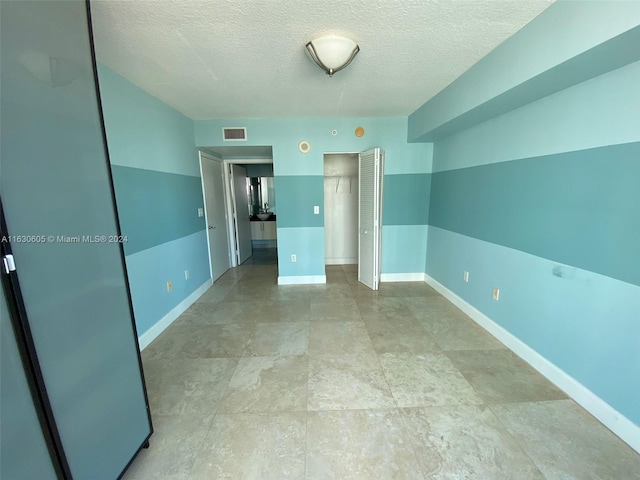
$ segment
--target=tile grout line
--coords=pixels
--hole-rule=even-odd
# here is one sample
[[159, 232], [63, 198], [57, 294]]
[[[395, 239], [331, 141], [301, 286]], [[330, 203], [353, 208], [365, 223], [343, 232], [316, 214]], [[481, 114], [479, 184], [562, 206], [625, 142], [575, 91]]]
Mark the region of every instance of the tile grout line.
[[[523, 453], [535, 467], [540, 473], [543, 478], [550, 480], [542, 471], [540, 467], [533, 457], [531, 457], [529, 453], [525, 447], [518, 438], [514, 436], [499, 416], [492, 407], [494, 405], [487, 403], [485, 403], [486, 406], [491, 412], [497, 420], [500, 425], [509, 436]], [[537, 403], [529, 401], [527, 402], [504, 402], [507, 403], [519, 404], [524, 403]]]

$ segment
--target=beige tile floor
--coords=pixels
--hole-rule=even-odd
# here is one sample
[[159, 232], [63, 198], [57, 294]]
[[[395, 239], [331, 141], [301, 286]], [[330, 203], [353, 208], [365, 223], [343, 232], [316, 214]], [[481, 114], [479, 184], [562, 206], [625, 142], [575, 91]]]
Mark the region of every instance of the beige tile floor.
[[277, 286], [275, 265], [242, 265], [228, 272], [142, 353], [155, 431], [148, 450], [142, 451], [125, 476], [125, 480], [294, 479], [483, 479], [640, 479], [640, 456], [571, 400], [423, 282], [383, 284], [377, 294], [357, 283], [355, 266], [327, 266], [327, 285], [301, 286]]

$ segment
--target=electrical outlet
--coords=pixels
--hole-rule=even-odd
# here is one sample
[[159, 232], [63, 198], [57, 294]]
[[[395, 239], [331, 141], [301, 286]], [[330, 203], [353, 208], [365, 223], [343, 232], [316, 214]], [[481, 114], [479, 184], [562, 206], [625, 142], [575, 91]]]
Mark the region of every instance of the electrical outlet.
[[319, 213], [319, 206], [314, 206], [314, 214], [318, 215]]
[[203, 217], [204, 213], [204, 212], [203, 208], [198, 208], [198, 217]]
[[294, 263], [297, 261], [297, 257], [296, 254], [292, 254], [291, 257], [291, 262]]
[[468, 271], [464, 271], [463, 278], [464, 282], [468, 282], [469, 280], [469, 273]]
[[185, 280], [188, 280], [190, 275], [189, 269], [186, 269], [184, 273], [185, 273]]
[[500, 289], [494, 287], [493, 290], [492, 296], [494, 300], [498, 301], [499, 299]]
[[170, 280], [168, 280], [166, 286], [167, 284], [167, 291], [170, 292], [172, 291], [173, 287], [172, 281]]

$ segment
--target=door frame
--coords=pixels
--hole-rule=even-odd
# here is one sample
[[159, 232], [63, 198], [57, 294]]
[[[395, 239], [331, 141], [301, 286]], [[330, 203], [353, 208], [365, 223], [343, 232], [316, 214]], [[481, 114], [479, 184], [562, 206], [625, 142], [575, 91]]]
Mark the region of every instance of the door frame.
[[[359, 176], [359, 155], [364, 152], [348, 151], [342, 151], [338, 152], [323, 152], [323, 170], [324, 168], [325, 157], [328, 155], [351, 155], [355, 157], [356, 162], [357, 166], [358, 174]], [[325, 208], [325, 212], [323, 228], [325, 229], [325, 236], [326, 234], [326, 217], [327, 213], [324, 202], [324, 191], [323, 193], [323, 208]], [[325, 247], [324, 255], [325, 261], [325, 275], [326, 273], [326, 266], [328, 265], [326, 262], [326, 244]], [[359, 237], [359, 230], [356, 224], [356, 237]], [[356, 252], [356, 266], [358, 263], [358, 252]], [[358, 211], [357, 213], [359, 217], [359, 197], [358, 200]], [[323, 172], [323, 178], [327, 178], [326, 177]]]
[[235, 267], [239, 266], [237, 254], [237, 240], [233, 214], [235, 191], [230, 170], [231, 165], [236, 164], [242, 165], [257, 164], [273, 164], [273, 159], [264, 158], [262, 159], [247, 159], [235, 158], [233, 159], [223, 159], [223, 169], [225, 193], [225, 197], [227, 226], [227, 230], [229, 242], [230, 259], [231, 261], [230, 266]]
[[[382, 275], [381, 269], [382, 263], [382, 232], [383, 207], [384, 173], [384, 169], [381, 175], [381, 189], [379, 197], [380, 205], [379, 204], [380, 218], [380, 224], [378, 227], [378, 234], [379, 240], [377, 256], [378, 260], [378, 286], [380, 283], [380, 279]], [[360, 155], [370, 150], [377, 148], [379, 148], [382, 155], [385, 155], [384, 150], [380, 147], [375, 147], [362, 151], [327, 151], [323, 152], [323, 160], [325, 155], [339, 154], [340, 155]], [[359, 227], [358, 228], [358, 270], [360, 266], [359, 261], [360, 254], [359, 252], [360, 248], [359, 244], [360, 240], [360, 236]], [[360, 200], [358, 197], [358, 218], [360, 214]], [[360, 173], [360, 162], [358, 157], [358, 176]], [[325, 275], [326, 273], [326, 263], [325, 265]]]
[[[223, 192], [225, 220], [225, 226], [228, 222], [228, 216], [227, 199], [225, 186], [224, 167], [224, 160], [209, 153], [198, 150], [199, 157], [199, 164], [203, 196], [203, 207], [207, 236], [206, 234], [207, 241], [209, 264], [210, 276], [213, 280], [213, 269], [209, 231], [210, 226], [208, 220], [206, 202], [207, 193], [206, 191], [203, 172], [202, 163], [203, 156], [209, 160], [220, 162], [223, 175], [222, 180], [223, 188]], [[228, 248], [228, 265], [231, 266], [231, 252]], [[229, 246], [229, 234], [228, 229], [226, 229], [227, 237], [227, 246]]]

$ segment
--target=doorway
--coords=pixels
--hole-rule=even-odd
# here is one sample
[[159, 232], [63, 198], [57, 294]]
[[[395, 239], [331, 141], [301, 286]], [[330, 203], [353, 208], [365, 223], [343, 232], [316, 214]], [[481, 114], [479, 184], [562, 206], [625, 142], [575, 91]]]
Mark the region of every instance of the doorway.
[[[244, 263], [265, 265], [277, 263], [277, 234], [275, 208], [275, 193], [273, 181], [273, 171], [272, 160], [255, 159], [247, 160], [225, 160], [223, 166], [225, 181], [228, 219], [227, 223], [229, 235], [229, 247], [231, 251], [231, 266], [235, 267]], [[271, 177], [271, 182], [264, 182], [265, 190], [260, 196], [253, 195], [252, 182], [253, 178], [263, 177], [267, 175]], [[260, 247], [265, 245], [271, 247], [266, 253]], [[268, 183], [272, 188], [266, 189]], [[269, 190], [270, 196], [266, 196]], [[254, 197], [258, 198], [257, 203]]]
[[325, 265], [356, 265], [358, 261], [358, 153], [330, 153], [324, 155], [324, 201], [325, 223]]
[[384, 152], [378, 148], [360, 153], [328, 153], [324, 155], [324, 196], [325, 218], [325, 265], [357, 265], [359, 281], [373, 290], [378, 290], [381, 271], [382, 207], [384, 168]]

